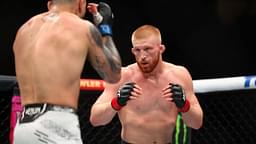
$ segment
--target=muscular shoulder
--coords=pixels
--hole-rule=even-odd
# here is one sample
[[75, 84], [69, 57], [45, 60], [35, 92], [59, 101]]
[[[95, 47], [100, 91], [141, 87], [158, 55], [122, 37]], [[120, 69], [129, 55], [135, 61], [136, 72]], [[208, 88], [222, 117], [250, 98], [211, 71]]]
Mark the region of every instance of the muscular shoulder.
[[135, 63], [128, 65], [122, 68], [123, 73], [128, 76], [132, 76], [135, 72], [136, 73], [137, 70], [138, 72], [138, 67], [136, 63]]
[[62, 16], [62, 18], [63, 24], [70, 28], [70, 30], [79, 32], [84, 34], [84, 33], [88, 31], [88, 30], [92, 25], [92, 23], [86, 20], [82, 19], [75, 15], [73, 16]]
[[[65, 26], [64, 26], [65, 28], [64, 29], [74, 34], [74, 37], [78, 38], [76, 39], [91, 40], [91, 38], [94, 38], [94, 34], [97, 33], [97, 29], [90, 21], [82, 19], [77, 16], [73, 16], [75, 17], [66, 17], [62, 18], [64, 19], [62, 23], [64, 22]], [[98, 36], [99, 37], [100, 37], [99, 33]]]
[[78, 19], [78, 20], [74, 21], [78, 23], [77, 24], [84, 27], [84, 28], [88, 28], [93, 27], [93, 25], [90, 21], [79, 18]]
[[46, 12], [34, 16], [32, 17], [21, 26], [18, 31], [23, 31], [27, 29], [31, 30], [32, 29], [36, 27], [41, 27], [45, 25], [49, 25], [46, 27], [50, 26], [55, 28], [53, 29], [62, 29], [66, 31], [70, 31], [74, 33], [82, 33], [84, 34], [93, 24], [90, 22], [86, 20], [84, 20], [73, 14], [67, 13], [58, 13], [54, 14], [52, 13]]
[[15, 41], [14, 45], [15, 44], [18, 42], [22, 41], [26, 36], [26, 35], [31, 33], [31, 27], [32, 27], [37, 24], [38, 19], [40, 18], [42, 14], [41, 14], [34, 16], [29, 19], [23, 24], [21, 25], [17, 31]]
[[34, 24], [34, 22], [35, 24], [37, 20], [38, 22], [38, 20], [41, 16], [43, 14], [38, 14], [40, 15], [36, 15], [27, 20], [26, 22], [19, 27], [18, 32], [19, 33], [21, 33], [27, 29], [27, 27], [28, 27]]
[[170, 63], [165, 62], [164, 64], [165, 64], [166, 69], [168, 73], [172, 73], [173, 75], [182, 79], [185, 78], [190, 78], [190, 74], [188, 70], [185, 66], [179, 65], [177, 65]]
[[179, 72], [177, 73], [182, 72], [187, 72], [188, 71], [187, 68], [181, 65], [177, 65], [170, 63], [165, 63], [165, 64], [168, 68], [169, 70], [173, 70], [175, 72]]
[[136, 64], [131, 64], [129, 65], [128, 65], [124, 67], [122, 67], [121, 74], [121, 81], [125, 81], [129, 80], [133, 75], [134, 77], [135, 72], [136, 74], [137, 68]]

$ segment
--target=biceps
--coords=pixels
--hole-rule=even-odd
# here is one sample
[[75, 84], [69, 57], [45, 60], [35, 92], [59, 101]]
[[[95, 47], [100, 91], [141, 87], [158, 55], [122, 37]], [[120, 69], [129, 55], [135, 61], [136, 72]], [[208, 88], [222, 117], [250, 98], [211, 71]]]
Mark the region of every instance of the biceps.
[[115, 93], [111, 93], [103, 92], [97, 100], [96, 103], [99, 104], [109, 102], [117, 95]]

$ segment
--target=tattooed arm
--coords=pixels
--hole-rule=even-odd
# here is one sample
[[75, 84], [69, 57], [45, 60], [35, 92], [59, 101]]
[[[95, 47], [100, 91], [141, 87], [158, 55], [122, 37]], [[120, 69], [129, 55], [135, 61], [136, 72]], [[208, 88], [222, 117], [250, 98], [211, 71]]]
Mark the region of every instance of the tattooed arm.
[[98, 30], [94, 25], [90, 25], [89, 28], [89, 33], [88, 35], [91, 45], [89, 48], [89, 59], [93, 67], [104, 80], [109, 83], [115, 83], [119, 81], [121, 76], [121, 60], [118, 52], [111, 36], [104, 36], [102, 37], [100, 32]]

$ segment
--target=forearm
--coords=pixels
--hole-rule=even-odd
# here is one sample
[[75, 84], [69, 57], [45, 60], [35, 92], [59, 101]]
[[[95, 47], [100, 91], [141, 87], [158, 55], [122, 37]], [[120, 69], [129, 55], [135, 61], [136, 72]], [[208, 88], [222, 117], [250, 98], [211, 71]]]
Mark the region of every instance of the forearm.
[[114, 42], [113, 41], [112, 37], [110, 36], [103, 36], [103, 42], [105, 46], [104, 45], [103, 50], [106, 56], [107, 60], [107, 62], [109, 66], [111, 69], [111, 71], [113, 74], [120, 75], [121, 67], [122, 66], [121, 63], [121, 59]]
[[201, 109], [202, 108], [200, 108], [196, 106], [191, 106], [189, 110], [190, 111], [188, 111], [184, 113], [182, 113], [182, 118], [184, 122], [187, 126], [195, 129], [199, 129], [202, 126], [203, 122], [203, 113]]
[[[104, 61], [98, 61], [102, 63], [99, 67], [95, 66], [97, 71], [102, 78], [107, 82], [111, 83], [115, 83], [119, 81], [121, 77], [120, 73], [122, 64], [121, 63], [121, 59], [119, 53], [113, 40], [112, 28], [113, 20], [113, 15], [112, 11], [110, 7], [107, 3], [101, 2], [98, 3], [100, 4], [90, 3], [88, 4], [88, 8], [91, 13], [93, 14], [93, 18], [95, 26], [97, 27], [102, 37], [101, 38], [103, 39], [98, 39], [99, 37], [95, 38], [103, 52]], [[102, 69], [106, 70], [103, 72], [100, 67], [105, 67]]]
[[[105, 64], [98, 64], [94, 66], [94, 67], [98, 73], [106, 82], [111, 83], [115, 83], [119, 81], [121, 77], [121, 59], [113, 41], [111, 37], [112, 36], [104, 36], [103, 38], [103, 42], [102, 49], [104, 56], [101, 58], [105, 60], [101, 62]], [[100, 61], [101, 60], [99, 60], [95, 63], [99, 63]], [[104, 71], [101, 70], [104, 69]]]
[[97, 126], [104, 125], [108, 124], [113, 118], [117, 112], [117, 111], [114, 110], [111, 106], [110, 102], [106, 103], [97, 104], [97, 103], [92, 106], [91, 112], [90, 121], [93, 126]]
[[93, 14], [94, 20], [94, 22], [97, 26], [99, 30], [102, 35], [103, 47], [104, 54], [106, 55], [108, 65], [110, 66], [111, 70], [112, 73], [118, 75], [120, 74], [121, 66], [121, 59], [115, 44], [113, 40], [112, 28], [113, 20], [113, 14], [111, 9], [109, 5], [105, 3], [101, 2], [100, 2], [98, 6], [98, 11], [96, 7], [96, 10], [95, 8]]

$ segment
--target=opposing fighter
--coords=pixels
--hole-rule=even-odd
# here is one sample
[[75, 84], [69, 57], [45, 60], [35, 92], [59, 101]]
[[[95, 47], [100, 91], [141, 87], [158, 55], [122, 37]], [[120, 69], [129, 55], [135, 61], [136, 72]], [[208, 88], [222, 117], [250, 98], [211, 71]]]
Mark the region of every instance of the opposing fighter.
[[131, 50], [137, 62], [122, 68], [121, 79], [117, 84], [111, 84], [107, 83], [104, 91], [100, 96], [92, 107], [90, 119], [93, 126], [107, 125], [117, 113], [118, 114], [122, 127], [121, 134], [122, 140], [121, 144], [170, 144], [172, 141], [172, 137], [175, 126], [178, 113], [181, 112], [184, 123], [191, 128], [198, 129], [202, 126], [203, 120], [203, 112], [193, 90], [192, 78], [187, 69], [183, 66], [176, 65], [162, 60], [162, 55], [165, 50], [165, 46], [162, 44], [161, 35], [159, 29], [151, 25], [143, 25], [135, 30], [132, 35], [131, 39], [133, 47]]
[[101, 77], [108, 83], [117, 83], [120, 79], [121, 63], [118, 51], [112, 39], [112, 12], [109, 6], [105, 3], [99, 3], [98, 7], [101, 20], [97, 22], [97, 27], [90, 22], [82, 19], [86, 11], [86, 0], [48, 0], [48, 7], [49, 11], [34, 16], [19, 28], [13, 46], [15, 60], [16, 74], [21, 94], [21, 101], [24, 108], [15, 128], [14, 135], [14, 144], [37, 144], [41, 143], [56, 144], [82, 144], [78, 117], [76, 113], [80, 89], [80, 77], [83, 70], [84, 62], [88, 59]]

